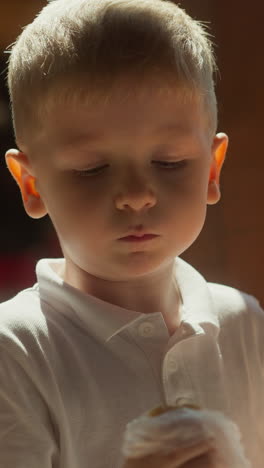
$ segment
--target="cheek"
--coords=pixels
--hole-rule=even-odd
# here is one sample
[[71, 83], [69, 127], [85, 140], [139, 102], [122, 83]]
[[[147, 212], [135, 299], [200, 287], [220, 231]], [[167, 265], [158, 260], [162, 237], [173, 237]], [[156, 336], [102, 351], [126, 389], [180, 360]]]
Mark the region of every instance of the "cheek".
[[178, 231], [182, 231], [183, 235], [191, 239], [197, 237], [203, 226], [205, 221], [207, 208], [207, 174], [205, 172], [191, 173], [191, 171], [185, 178], [180, 181], [175, 181], [175, 184], [170, 185], [170, 187], [167, 193], [167, 219], [173, 221], [174, 228]]
[[53, 179], [49, 177], [48, 182], [43, 191], [46, 205], [49, 211], [57, 214], [61, 213], [73, 217], [77, 217], [82, 213], [92, 212], [92, 207], [94, 211], [94, 206], [100, 202], [100, 194], [103, 192], [98, 190], [95, 185], [91, 186], [82, 178], [67, 176], [62, 176]]
[[176, 204], [190, 205], [197, 206], [206, 203], [207, 199], [208, 182], [207, 177], [207, 173], [204, 171], [190, 171], [184, 175], [184, 177], [176, 179], [166, 186], [166, 190], [169, 198], [173, 199]]
[[44, 193], [43, 197], [50, 217], [58, 234], [64, 237], [80, 237], [92, 235], [96, 230], [96, 226], [101, 225], [104, 221], [104, 217], [109, 211], [104, 205], [103, 194], [104, 190], [88, 190], [83, 183], [70, 184], [60, 183], [54, 184], [50, 183], [48, 190], [43, 191]]

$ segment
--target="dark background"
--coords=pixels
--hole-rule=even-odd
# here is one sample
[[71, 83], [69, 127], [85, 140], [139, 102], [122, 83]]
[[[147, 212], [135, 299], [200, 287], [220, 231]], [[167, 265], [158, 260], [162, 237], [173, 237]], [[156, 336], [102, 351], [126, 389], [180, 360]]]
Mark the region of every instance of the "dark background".
[[[231, 2], [220, 0], [182, 0], [181, 5], [190, 14], [201, 21], [210, 22], [220, 71], [217, 86], [217, 94], [219, 106], [219, 131], [224, 131], [231, 137], [228, 155], [222, 174], [222, 199], [218, 205], [208, 207], [208, 217], [203, 231], [197, 241], [182, 257], [195, 266], [208, 280], [233, 286], [255, 295], [264, 305], [264, 296], [262, 274], [264, 255], [263, 241], [264, 235], [263, 207], [264, 173], [263, 146], [263, 111], [264, 97], [263, 74], [264, 69], [263, 58], [263, 21], [264, 7], [261, 0], [255, 1], [251, 4], [244, 0]], [[16, 38], [23, 26], [29, 23], [46, 2], [42, 0], [11, 0], [7, 2], [2, 1], [0, 8], [0, 147], [1, 154], [0, 166], [0, 300], [6, 299], [22, 288], [29, 286], [36, 281], [34, 271], [37, 258], [46, 257], [61, 256], [60, 250], [52, 227], [47, 217], [41, 220], [33, 220], [25, 214], [17, 187], [6, 169], [4, 158], [5, 151], [15, 145], [11, 125], [7, 91], [5, 84], [5, 72], [7, 55], [3, 52]]]

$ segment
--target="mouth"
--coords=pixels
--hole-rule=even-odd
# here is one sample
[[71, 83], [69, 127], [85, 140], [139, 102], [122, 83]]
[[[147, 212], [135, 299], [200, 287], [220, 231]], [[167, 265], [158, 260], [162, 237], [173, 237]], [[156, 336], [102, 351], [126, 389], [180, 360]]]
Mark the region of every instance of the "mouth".
[[158, 235], [154, 234], [144, 234], [142, 235], [131, 235], [124, 237], [123, 237], [119, 239], [120, 241], [135, 242], [142, 242], [154, 239], [155, 238], [159, 237]]

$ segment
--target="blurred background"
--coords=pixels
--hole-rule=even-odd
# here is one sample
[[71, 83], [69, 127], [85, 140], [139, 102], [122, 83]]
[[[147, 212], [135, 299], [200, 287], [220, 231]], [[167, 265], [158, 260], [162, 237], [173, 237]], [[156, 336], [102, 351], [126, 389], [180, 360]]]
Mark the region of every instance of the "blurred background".
[[[222, 174], [222, 199], [218, 205], [208, 207], [208, 217], [203, 231], [195, 243], [182, 257], [196, 267], [209, 281], [218, 282], [236, 287], [256, 296], [264, 306], [262, 271], [264, 258], [264, 223], [262, 214], [264, 202], [264, 161], [262, 139], [264, 134], [263, 121], [264, 90], [263, 83], [263, 22], [264, 4], [259, 0], [255, 0], [251, 5], [245, 0], [238, 2], [224, 2], [220, 0], [183, 0], [180, 4], [186, 11], [197, 19], [210, 23], [220, 72], [217, 85], [217, 92], [219, 107], [219, 130], [228, 133], [230, 140], [228, 155]], [[7, 55], [3, 52], [16, 38], [22, 27], [29, 23], [47, 2], [43, 0], [2, 0], [0, 7], [0, 145], [1, 152], [0, 165], [0, 301], [7, 299], [21, 289], [29, 286], [35, 282], [35, 264], [40, 257], [61, 257], [61, 252], [49, 219], [33, 220], [25, 214], [17, 186], [7, 171], [4, 159], [5, 150], [15, 146], [11, 123], [5, 77]]]

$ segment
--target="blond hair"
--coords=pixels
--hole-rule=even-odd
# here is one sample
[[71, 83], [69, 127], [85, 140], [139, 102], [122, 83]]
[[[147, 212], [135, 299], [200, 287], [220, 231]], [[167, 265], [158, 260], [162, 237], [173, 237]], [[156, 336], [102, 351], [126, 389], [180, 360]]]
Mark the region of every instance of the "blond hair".
[[[34, 123], [47, 106], [51, 96], [53, 102], [61, 96], [71, 96], [85, 92], [89, 97], [99, 91], [106, 96], [111, 93], [111, 87], [123, 77], [133, 77], [136, 88], [140, 88], [146, 78], [160, 80], [165, 79], [193, 91], [198, 91], [204, 98], [209, 111], [211, 128], [215, 131], [217, 115], [214, 87], [214, 73], [216, 68], [212, 45], [205, 27], [199, 22], [193, 19], [182, 9], [170, 1], [156, 0], [54, 0], [45, 6], [32, 23], [26, 26], [11, 50], [8, 71], [8, 83], [10, 94], [15, 132], [18, 140], [23, 140], [24, 130]], [[78, 86], [73, 86], [74, 80], [78, 81]]]

